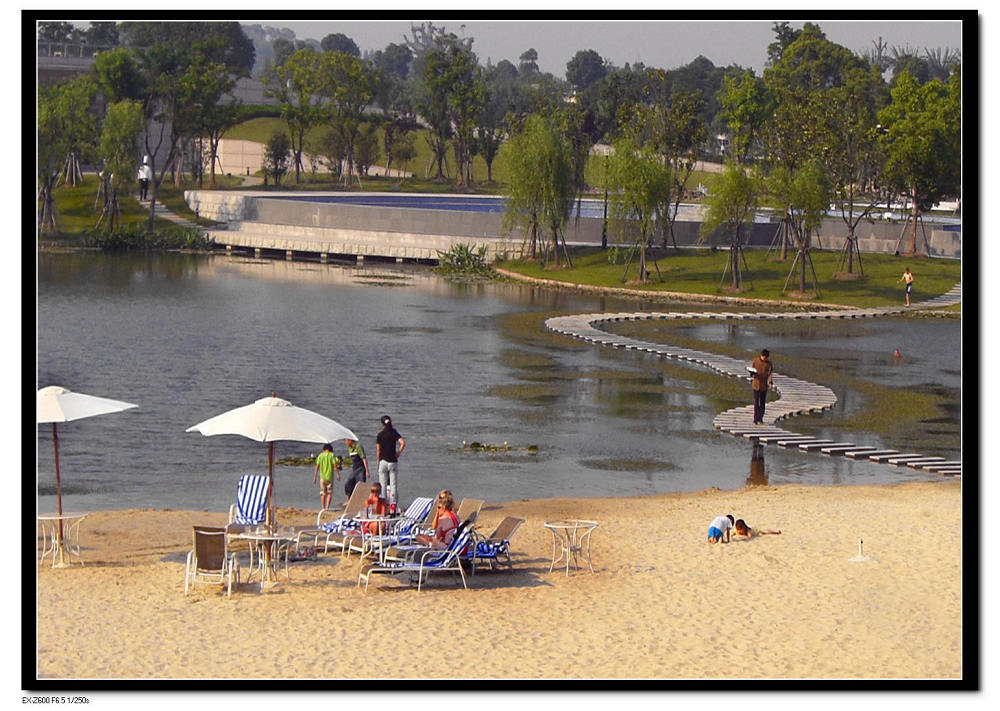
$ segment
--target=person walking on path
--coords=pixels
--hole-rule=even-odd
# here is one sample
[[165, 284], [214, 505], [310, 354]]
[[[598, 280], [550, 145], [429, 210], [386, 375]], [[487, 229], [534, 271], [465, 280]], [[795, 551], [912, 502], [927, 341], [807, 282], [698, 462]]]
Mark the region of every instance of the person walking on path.
[[346, 478], [345, 488], [345, 492], [347, 499], [345, 499], [345, 507], [353, 491], [355, 486], [359, 483], [367, 482], [370, 475], [367, 459], [364, 450], [359, 442], [351, 439], [345, 439], [351, 461], [352, 470], [350, 476]]
[[903, 274], [898, 281], [905, 281], [905, 291], [906, 305], [908, 308], [911, 304], [911, 297], [914, 279], [914, 275], [910, 271], [908, 267], [906, 267]]
[[140, 188], [140, 201], [146, 201], [147, 199], [149, 186], [152, 178], [152, 171], [148, 163], [148, 156], [144, 156], [143, 160], [143, 164], [139, 167], [137, 176]]
[[769, 358], [769, 349], [763, 349], [758, 357], [754, 359], [751, 366], [753, 374], [754, 411], [753, 424], [763, 424], [763, 420], [768, 389], [773, 386], [773, 368]]
[[381, 418], [382, 428], [376, 439], [376, 453], [378, 464], [378, 473], [379, 481], [393, 511], [397, 509], [399, 496], [398, 487], [398, 458], [402, 453], [405, 446], [405, 441], [392, 425], [391, 419], [387, 414]]
[[321, 453], [316, 458], [316, 464], [314, 470], [314, 486], [317, 482], [317, 476], [320, 480], [321, 504], [321, 509], [329, 509], [332, 503], [333, 477], [335, 472], [338, 480], [340, 479], [340, 470], [330, 444], [327, 443], [323, 445]]

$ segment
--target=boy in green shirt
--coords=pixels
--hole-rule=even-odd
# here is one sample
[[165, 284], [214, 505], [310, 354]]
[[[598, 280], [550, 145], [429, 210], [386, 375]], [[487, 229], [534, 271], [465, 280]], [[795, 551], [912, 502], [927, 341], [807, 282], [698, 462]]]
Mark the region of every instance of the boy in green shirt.
[[340, 480], [340, 470], [330, 444], [328, 443], [323, 445], [321, 453], [316, 458], [316, 465], [314, 471], [314, 484], [317, 484], [317, 476], [320, 480], [321, 506], [324, 510], [330, 508], [332, 497], [334, 472], [338, 481]]

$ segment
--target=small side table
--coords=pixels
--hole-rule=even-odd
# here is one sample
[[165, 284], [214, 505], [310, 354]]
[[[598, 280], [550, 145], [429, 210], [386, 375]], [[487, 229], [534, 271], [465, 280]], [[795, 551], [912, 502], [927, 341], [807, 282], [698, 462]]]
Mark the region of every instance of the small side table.
[[600, 524], [596, 521], [567, 519], [563, 520], [549, 521], [542, 524], [552, 533], [553, 545], [552, 561], [549, 572], [551, 573], [555, 565], [565, 558], [566, 568], [566, 575], [568, 576], [571, 559], [575, 568], [580, 569], [579, 557], [585, 554], [587, 564], [591, 573], [595, 572], [592, 566], [590, 551], [590, 540], [592, 532]]
[[43, 562], [47, 555], [52, 554], [52, 568], [70, 567], [73, 555], [84, 565], [80, 550], [79, 528], [80, 524], [87, 514], [83, 513], [65, 513], [61, 514], [37, 514], [37, 521], [42, 533], [42, 549], [39, 562]]

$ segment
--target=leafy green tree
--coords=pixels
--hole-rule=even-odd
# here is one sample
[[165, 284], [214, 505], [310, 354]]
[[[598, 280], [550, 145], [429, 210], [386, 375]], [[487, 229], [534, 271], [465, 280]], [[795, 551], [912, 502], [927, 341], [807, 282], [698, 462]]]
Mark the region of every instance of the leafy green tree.
[[891, 102], [879, 112], [878, 119], [885, 131], [881, 141], [886, 153], [885, 180], [907, 196], [912, 204], [909, 254], [916, 254], [916, 225], [920, 215], [944, 198], [959, 195], [961, 190], [961, 70], [956, 67], [948, 83], [944, 84], [936, 80], [928, 82], [922, 86], [906, 72], [899, 75], [895, 86], [891, 91]]
[[729, 153], [731, 158], [740, 164], [746, 164], [750, 158], [759, 148], [762, 132], [774, 109], [773, 97], [768, 91], [762, 79], [754, 76], [753, 70], [745, 70], [738, 74], [725, 76], [718, 98], [723, 116], [727, 123], [729, 131]]
[[[572, 210], [574, 195], [572, 161], [569, 148], [553, 116], [533, 114], [528, 117], [501, 150], [506, 153], [509, 174], [507, 204], [503, 220], [508, 229], [518, 227], [524, 230], [524, 240], [529, 259], [536, 259], [540, 230], [549, 230], [556, 268], [560, 265], [559, 238]], [[570, 267], [569, 257], [564, 238], [562, 247]], [[547, 265], [548, 252], [546, 248], [545, 261]]]
[[370, 167], [378, 160], [380, 152], [377, 128], [372, 122], [361, 124], [358, 131], [354, 150], [357, 173], [361, 175], [367, 175]]
[[55, 90], [59, 97], [57, 110], [61, 117], [61, 134], [58, 143], [65, 144], [66, 152], [62, 174], [65, 184], [75, 186], [82, 180], [81, 163], [92, 157], [99, 137], [98, 120], [95, 104], [98, 88], [95, 78], [91, 75], [80, 75], [60, 84]]
[[519, 57], [519, 63], [517, 68], [519, 75], [529, 75], [539, 73], [539, 68], [537, 63], [538, 53], [534, 48], [529, 48], [523, 52]]
[[487, 167], [487, 182], [493, 183], [492, 167], [501, 146], [509, 133], [507, 114], [509, 110], [516, 102], [515, 96], [517, 92], [516, 75], [512, 76], [498, 65], [486, 71], [484, 78], [484, 102], [479, 113], [475, 133], [475, 149], [483, 158]]
[[326, 166], [330, 173], [338, 177], [342, 175], [342, 167], [346, 159], [346, 150], [343, 133], [335, 126], [329, 124], [321, 129], [317, 138], [313, 139], [314, 143], [309, 150], [323, 157]]
[[37, 104], [37, 150], [36, 161], [38, 186], [37, 201], [38, 214], [37, 219], [38, 229], [42, 232], [53, 232], [57, 230], [57, 210], [54, 198], [54, 190], [59, 179], [70, 144], [68, 137], [68, 126], [69, 120], [62, 97], [61, 88], [57, 85], [39, 85]]
[[377, 51], [373, 59], [373, 67], [377, 70], [393, 75], [398, 78], [404, 80], [408, 77], [413, 56], [411, 50], [404, 44], [390, 43], [382, 50]]
[[[190, 65], [180, 80], [180, 102], [184, 109], [180, 114], [183, 122], [182, 128], [196, 137], [200, 145], [206, 139], [209, 146], [198, 151], [199, 157], [207, 154], [210, 170], [210, 183], [213, 188], [216, 184], [216, 167], [219, 145], [225, 132], [239, 121], [242, 103], [232, 98], [224, 101], [224, 97], [230, 95], [235, 85], [235, 79], [224, 64], [212, 61], [206, 53], [194, 51]], [[203, 173], [199, 169], [199, 185]]]
[[70, 37], [73, 30], [73, 25], [68, 22], [59, 22], [43, 21], [38, 23], [37, 30], [38, 41], [54, 43], [62, 43], [70, 41]]
[[253, 42], [244, 34], [239, 22], [233, 21], [208, 22], [188, 21], [154, 22], [139, 22], [130, 21], [119, 24], [118, 28], [121, 41], [125, 46], [135, 48], [148, 48], [157, 45], [167, 45], [181, 51], [198, 43], [213, 47], [212, 61], [224, 63], [231, 73], [239, 77], [249, 77], [254, 63], [255, 53]]
[[376, 77], [367, 64], [355, 57], [336, 51], [332, 51], [321, 55], [318, 67], [318, 94], [322, 101], [319, 105], [318, 120], [328, 119], [333, 126], [342, 132], [347, 164], [345, 178], [349, 186], [354, 177], [355, 159], [355, 147], [365, 111], [376, 94]]
[[661, 155], [653, 146], [638, 147], [631, 138], [623, 138], [614, 142], [614, 151], [610, 160], [608, 174], [611, 218], [610, 225], [622, 243], [632, 246], [622, 279], [626, 281], [632, 257], [638, 250], [639, 256], [639, 283], [647, 283], [647, 248], [652, 238], [658, 216], [664, 213], [670, 194], [670, 169], [665, 165]]
[[275, 186], [279, 186], [281, 179], [289, 170], [289, 164], [292, 159], [291, 154], [291, 142], [287, 134], [282, 131], [277, 131], [270, 137], [265, 145], [263, 159], [265, 173], [273, 179]]
[[281, 66], [276, 67], [273, 77], [266, 83], [266, 92], [278, 100], [282, 117], [289, 127], [296, 184], [301, 180], [303, 143], [309, 130], [323, 121], [327, 116], [327, 110], [322, 105], [322, 96], [327, 80], [324, 74], [324, 55], [309, 49], [295, 51]]
[[105, 94], [108, 101], [112, 103], [128, 99], [140, 100], [143, 94], [147, 89], [147, 82], [142, 72], [135, 54], [126, 48], [118, 48], [100, 53], [95, 57], [95, 69], [99, 86]]
[[[701, 115], [703, 103], [700, 92], [691, 93], [679, 90], [670, 93], [669, 101], [661, 100], [643, 109], [640, 114], [648, 129], [650, 146], [661, 155], [670, 175], [669, 192], [665, 199], [661, 213], [663, 230], [662, 245], [666, 248], [668, 234], [676, 249], [674, 226], [687, 183], [697, 163], [697, 149], [707, 139], [707, 127]], [[663, 85], [667, 74], [661, 70], [650, 72], [654, 80]], [[658, 96], [664, 96], [665, 92], [658, 92]]]
[[759, 203], [762, 191], [762, 181], [756, 169], [749, 170], [735, 161], [727, 160], [724, 168], [707, 199], [707, 212], [700, 228], [700, 239], [704, 241], [721, 228], [726, 228], [730, 235], [730, 252], [723, 278], [727, 271], [731, 271], [731, 289], [737, 291], [744, 289], [744, 275], [745, 258], [743, 254], [741, 229], [743, 225], [750, 226]]
[[324, 52], [329, 52], [334, 51], [343, 53], [354, 57], [359, 58], [361, 54], [360, 50], [354, 40], [342, 33], [334, 33], [326, 36], [320, 41], [320, 46]]
[[853, 274], [856, 257], [862, 274], [861, 257], [857, 244], [856, 229], [861, 220], [869, 216], [879, 197], [869, 187], [877, 182], [884, 159], [879, 143], [879, 129], [876, 113], [887, 97], [885, 86], [878, 69], [858, 69], [849, 72], [843, 85], [822, 92], [818, 114], [819, 120], [815, 127], [819, 134], [820, 155], [830, 183], [833, 205], [837, 207], [848, 230], [847, 240], [838, 268], [843, 265], [847, 274]]
[[396, 166], [396, 169], [401, 172], [405, 171], [410, 162], [416, 157], [415, 137], [415, 133], [406, 133], [399, 136], [393, 145], [392, 159], [391, 163]]
[[796, 247], [796, 257], [792, 264], [785, 286], [786, 290], [792, 275], [799, 268], [799, 291], [806, 294], [807, 269], [812, 270], [814, 291], [818, 294], [819, 290], [811, 255], [811, 235], [820, 225], [830, 202], [830, 187], [827, 174], [819, 158], [811, 158], [794, 171], [778, 165], [768, 177], [769, 192], [783, 209]]
[[282, 67], [287, 60], [294, 54], [296, 50], [295, 43], [291, 40], [279, 37], [272, 41], [272, 63], [274, 68]]
[[[773, 170], [781, 169], [789, 174], [773, 181], [775, 185], [787, 186], [797, 184], [797, 173], [830, 148], [821, 127], [828, 109], [823, 93], [845, 86], [851, 74], [868, 70], [865, 62], [847, 49], [828, 40], [817, 25], [806, 23], [791, 43], [784, 47], [780, 59], [764, 71], [765, 84], [774, 101], [772, 114], [763, 134], [767, 165]], [[780, 231], [782, 239], [781, 258], [786, 258], [788, 246], [793, 242], [799, 243], [803, 237], [797, 217], [804, 207], [785, 202], [786, 211]], [[794, 196], [808, 194], [802, 191], [785, 189], [782, 197], [787, 200]]]
[[573, 88], [579, 91], [583, 91], [606, 76], [608, 72], [608, 67], [606, 62], [594, 49], [579, 50], [567, 63], [566, 72], [566, 79]]
[[[423, 65], [422, 79], [416, 101], [416, 109], [429, 125], [429, 130], [424, 134], [437, 165], [436, 180], [444, 180], [444, 161], [449, 142], [453, 136], [452, 112], [449, 103], [450, 86], [448, 78], [451, 67], [446, 49], [434, 48], [427, 52], [423, 58]], [[460, 48], [454, 55], [461, 54]]]
[[113, 230], [120, 225], [121, 214], [120, 207], [120, 194], [134, 183], [139, 163], [136, 147], [145, 130], [145, 115], [142, 105], [136, 101], [127, 99], [109, 105], [105, 118], [99, 145], [99, 153], [104, 161], [104, 172], [109, 188], [103, 210], [97, 221], [97, 227], [107, 218], [106, 226], [109, 230]]
[[768, 66], [772, 66], [778, 63], [781, 59], [786, 48], [797, 40], [802, 31], [793, 29], [787, 21], [773, 22], [772, 29], [775, 35], [775, 41], [770, 44], [767, 50], [768, 62]]
[[116, 22], [110, 21], [91, 21], [85, 33], [85, 41], [90, 44], [95, 46], [114, 47], [119, 44], [119, 35]]

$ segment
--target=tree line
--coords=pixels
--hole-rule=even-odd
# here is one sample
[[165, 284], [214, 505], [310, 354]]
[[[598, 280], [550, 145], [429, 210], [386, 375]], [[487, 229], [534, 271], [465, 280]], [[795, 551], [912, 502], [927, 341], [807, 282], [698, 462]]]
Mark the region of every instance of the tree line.
[[[60, 179], [74, 180], [81, 160], [103, 163], [106, 186], [105, 216], [113, 224], [118, 194], [133, 181], [143, 154], [153, 161], [152, 199], [169, 171], [178, 182], [186, 166], [201, 182], [203, 165], [214, 185], [219, 140], [230, 127], [263, 108], [243, 106], [231, 96], [236, 79], [258, 73], [289, 129], [268, 141], [265, 170], [278, 181], [291, 169], [300, 182], [307, 156], [350, 185], [380, 159], [386, 168], [408, 166], [421, 136], [430, 152], [434, 178], [473, 190], [472, 160], [480, 156], [492, 183], [494, 162], [503, 151], [508, 168], [506, 224], [523, 230], [527, 254], [560, 263], [570, 260], [564, 233], [583, 194], [601, 188], [607, 196], [607, 236], [638, 264], [640, 279], [646, 279], [646, 247], [672, 244], [674, 224], [697, 160], [723, 151], [727, 168], [709, 197], [705, 231], [729, 229], [733, 288], [741, 288], [740, 247], [745, 226], [764, 199], [784, 214], [783, 252], [790, 245], [801, 259], [800, 285], [804, 291], [810, 232], [831, 203], [840, 208], [850, 232], [844, 270], [850, 274], [860, 259], [853, 230], [879, 204], [904, 195], [912, 205], [913, 231], [909, 251], [916, 251], [916, 221], [933, 203], [960, 192], [960, 56], [954, 52], [889, 48], [880, 40], [862, 56], [828, 40], [818, 25], [807, 23], [799, 30], [777, 21], [763, 76], [737, 66], [717, 67], [703, 56], [670, 71], [636, 64], [617, 67], [593, 50], [580, 50], [567, 64], [564, 79], [539, 70], [535, 48], [524, 50], [517, 62], [480, 63], [473, 40], [429, 23], [411, 26], [409, 36], [363, 56], [355, 42], [340, 32], [308, 44], [282, 35], [270, 41], [269, 54], [256, 69], [254, 43], [236, 22], [92, 23], [88, 31], [49, 22], [39, 24], [39, 39], [66, 40], [74, 32], [116, 47], [97, 56], [94, 73], [39, 90], [39, 225], [54, 229], [52, 190]], [[597, 143], [609, 144], [596, 186], [586, 183], [588, 159]]]

